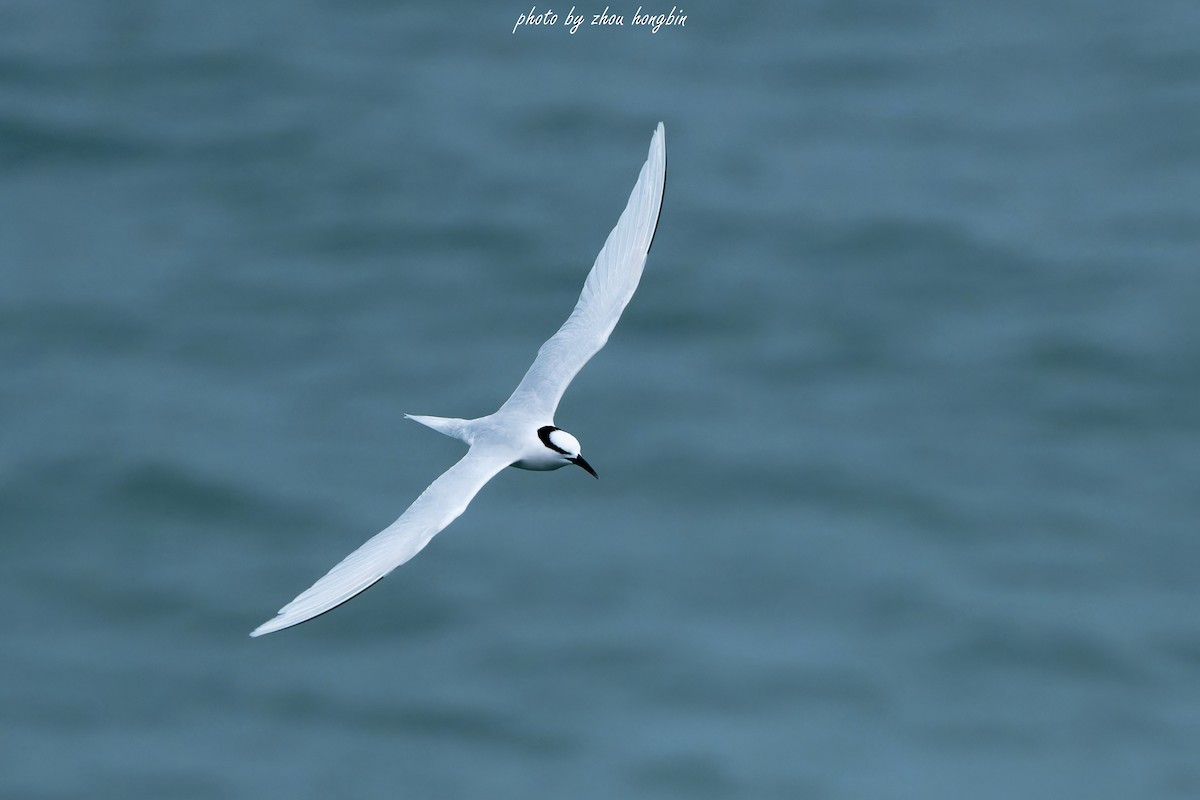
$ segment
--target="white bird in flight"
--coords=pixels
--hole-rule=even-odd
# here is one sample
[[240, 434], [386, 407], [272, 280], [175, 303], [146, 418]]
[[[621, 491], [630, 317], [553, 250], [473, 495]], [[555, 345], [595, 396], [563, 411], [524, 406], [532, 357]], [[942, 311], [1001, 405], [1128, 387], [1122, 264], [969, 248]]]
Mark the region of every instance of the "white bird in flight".
[[664, 128], [660, 121], [653, 135], [647, 158], [625, 208], [596, 259], [575, 308], [560, 329], [541, 346], [531, 367], [509, 399], [494, 413], [473, 420], [413, 415], [405, 416], [469, 445], [467, 454], [432, 483], [397, 520], [345, 558], [318, 581], [250, 634], [256, 637], [303, 623], [355, 597], [421, 551], [431, 539], [465, 511], [472, 499], [487, 482], [507, 466], [546, 472], [574, 463], [596, 478], [596, 473], [582, 455], [577, 437], [555, 426], [553, 416], [564, 391], [588, 360], [603, 347], [639, 282], [655, 234], [664, 191], [666, 162]]

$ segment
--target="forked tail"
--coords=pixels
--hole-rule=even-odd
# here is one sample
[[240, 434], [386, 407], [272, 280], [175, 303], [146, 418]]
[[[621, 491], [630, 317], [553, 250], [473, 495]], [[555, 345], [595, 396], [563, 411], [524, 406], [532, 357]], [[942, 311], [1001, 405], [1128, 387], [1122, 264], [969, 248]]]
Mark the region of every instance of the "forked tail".
[[428, 416], [405, 414], [405, 417], [431, 428], [445, 435], [464, 441], [469, 445], [473, 442], [468, 437], [468, 421], [460, 418], [447, 418], [435, 416]]

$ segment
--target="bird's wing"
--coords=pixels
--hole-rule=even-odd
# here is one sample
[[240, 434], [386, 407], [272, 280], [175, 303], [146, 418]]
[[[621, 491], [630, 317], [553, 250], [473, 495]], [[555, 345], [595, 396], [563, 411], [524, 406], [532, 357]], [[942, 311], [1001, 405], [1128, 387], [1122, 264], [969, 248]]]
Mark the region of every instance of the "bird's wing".
[[602, 348], [638, 285], [656, 230], [664, 191], [666, 163], [664, 128], [660, 121], [653, 135], [647, 158], [625, 208], [598, 255], [573, 312], [558, 331], [541, 346], [534, 362], [514, 392], [498, 412], [530, 414], [541, 419], [550, 419], [567, 387], [587, 361]]
[[311, 587], [281, 609], [276, 617], [264, 623], [252, 632], [250, 636], [259, 636], [302, 623], [328, 611], [356, 596], [421, 551], [434, 536], [462, 514], [478, 491], [493, 477], [512, 462], [510, 455], [502, 451], [472, 448], [465, 456], [433, 482], [395, 522], [350, 554]]

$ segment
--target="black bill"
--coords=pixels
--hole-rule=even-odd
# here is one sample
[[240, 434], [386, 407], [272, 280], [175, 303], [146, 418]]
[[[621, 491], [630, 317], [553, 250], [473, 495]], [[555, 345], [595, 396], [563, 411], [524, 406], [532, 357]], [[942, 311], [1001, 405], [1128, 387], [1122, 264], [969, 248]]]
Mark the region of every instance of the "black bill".
[[598, 475], [588, 462], [580, 455], [569, 459], [568, 460], [584, 469], [595, 478], [598, 479]]

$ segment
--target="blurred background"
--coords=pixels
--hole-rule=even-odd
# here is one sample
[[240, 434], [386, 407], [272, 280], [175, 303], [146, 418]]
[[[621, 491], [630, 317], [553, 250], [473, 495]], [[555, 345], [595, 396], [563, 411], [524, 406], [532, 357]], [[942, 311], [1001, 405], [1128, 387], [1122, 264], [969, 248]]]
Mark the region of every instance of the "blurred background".
[[[557, 27], [511, 29], [528, 5], [349, 2], [9, 2], [0, 9], [0, 368], [0, 795], [15, 798], [1013, 798], [1200, 797], [1200, 491], [1200, 266], [1200, 7], [1191, 2], [811, 2], [684, 6], [686, 26], [660, 28], [621, 28]], [[422, 555], [353, 603], [302, 627], [255, 641], [247, 633], [399, 513], [461, 453], [461, 445], [403, 419], [404, 412], [470, 417], [494, 411], [571, 308], [594, 257], [625, 203], [658, 120], [666, 122], [670, 169], [659, 234], [640, 289], [609, 344], [572, 385], [555, 421], [580, 437], [601, 481], [574, 470], [502, 473]]]

